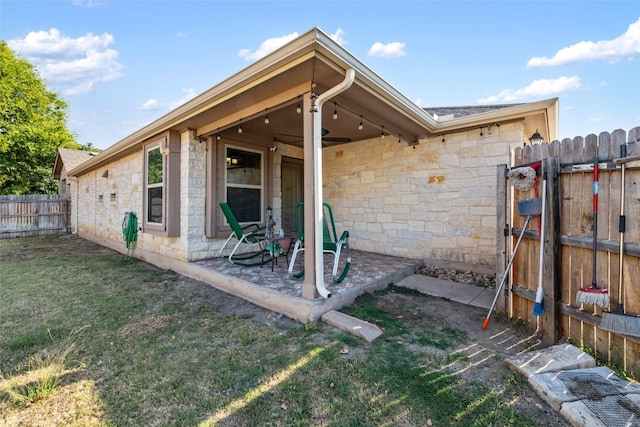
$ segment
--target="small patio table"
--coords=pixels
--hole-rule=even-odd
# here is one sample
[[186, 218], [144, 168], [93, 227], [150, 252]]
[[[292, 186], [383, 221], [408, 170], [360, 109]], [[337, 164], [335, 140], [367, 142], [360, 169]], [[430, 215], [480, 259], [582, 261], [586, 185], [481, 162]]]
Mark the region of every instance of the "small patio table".
[[265, 253], [269, 253], [271, 257], [271, 271], [274, 272], [274, 264], [277, 265], [277, 260], [279, 256], [284, 255], [286, 260], [286, 265], [287, 267], [289, 262], [288, 255], [289, 250], [294, 239], [290, 237], [279, 238], [281, 237], [268, 238], [264, 237], [259, 239], [259, 244], [262, 252], [261, 269], [264, 262]]

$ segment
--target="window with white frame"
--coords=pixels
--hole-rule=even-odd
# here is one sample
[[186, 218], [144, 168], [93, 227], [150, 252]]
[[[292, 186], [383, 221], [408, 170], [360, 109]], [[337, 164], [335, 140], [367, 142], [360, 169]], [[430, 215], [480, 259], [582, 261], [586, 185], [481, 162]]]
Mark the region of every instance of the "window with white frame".
[[[169, 237], [175, 237], [180, 236], [180, 136], [177, 132], [169, 131], [150, 140], [143, 146], [144, 159], [143, 174], [143, 215], [141, 215], [143, 231], [154, 234]], [[117, 193], [111, 194], [111, 200], [117, 200]]]
[[263, 152], [255, 151], [244, 148], [225, 146], [226, 159], [225, 180], [226, 200], [237, 219], [239, 223], [256, 222], [262, 222], [264, 183]]
[[146, 149], [146, 199], [147, 203], [146, 210], [146, 222], [152, 224], [163, 224], [164, 180], [164, 157], [161, 152], [159, 145]]

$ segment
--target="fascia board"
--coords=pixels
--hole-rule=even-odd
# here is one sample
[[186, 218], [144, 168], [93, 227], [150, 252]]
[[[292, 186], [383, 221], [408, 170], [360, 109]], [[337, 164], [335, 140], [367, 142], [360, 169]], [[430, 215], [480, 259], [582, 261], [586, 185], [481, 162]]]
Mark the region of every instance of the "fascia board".
[[[433, 132], [438, 133], [447, 133], [482, 125], [486, 126], [492, 122], [497, 122], [510, 121], [524, 118], [531, 115], [541, 113], [545, 114], [548, 125], [551, 128], [546, 130], [550, 136], [557, 134], [556, 126], [557, 128], [557, 115], [558, 97], [545, 100], [522, 104], [498, 110], [466, 116], [449, 120], [438, 124]], [[553, 120], [549, 119], [553, 116]]]

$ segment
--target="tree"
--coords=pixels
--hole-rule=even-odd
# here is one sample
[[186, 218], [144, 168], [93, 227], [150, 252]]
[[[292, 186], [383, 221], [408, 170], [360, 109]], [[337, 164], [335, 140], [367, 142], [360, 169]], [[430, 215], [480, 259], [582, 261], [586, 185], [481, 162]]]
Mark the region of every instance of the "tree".
[[57, 192], [57, 183], [52, 177], [52, 170], [58, 147], [82, 149], [66, 126], [67, 104], [58, 94], [48, 90], [34, 66], [26, 60], [19, 57], [10, 49], [5, 41], [0, 41], [0, 194], [44, 194]]

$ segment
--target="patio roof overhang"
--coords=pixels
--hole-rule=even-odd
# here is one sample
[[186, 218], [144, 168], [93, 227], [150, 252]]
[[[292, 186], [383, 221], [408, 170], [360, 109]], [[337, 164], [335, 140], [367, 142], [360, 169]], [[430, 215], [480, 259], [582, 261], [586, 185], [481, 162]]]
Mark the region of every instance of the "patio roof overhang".
[[[146, 140], [168, 130], [181, 131], [193, 128], [197, 137], [204, 138], [227, 131], [233, 131], [241, 122], [245, 133], [278, 142], [303, 146], [303, 115], [296, 112], [298, 104], [302, 105], [302, 97], [314, 91], [320, 94], [340, 83], [348, 69], [355, 69], [355, 79], [350, 88], [328, 101], [323, 111], [322, 124], [326, 134], [325, 145], [370, 139], [384, 134], [408, 144], [416, 143], [418, 139], [467, 130], [492, 123], [522, 120], [528, 132], [538, 130], [547, 141], [556, 137], [557, 121], [557, 98], [530, 104], [523, 104], [495, 111], [439, 122], [387, 82], [318, 28], [314, 28], [303, 35], [111, 146], [97, 156], [70, 171], [73, 176], [81, 175], [138, 150]], [[338, 120], [331, 119], [336, 109], [339, 116]], [[269, 115], [269, 126], [265, 125], [264, 117]]]

